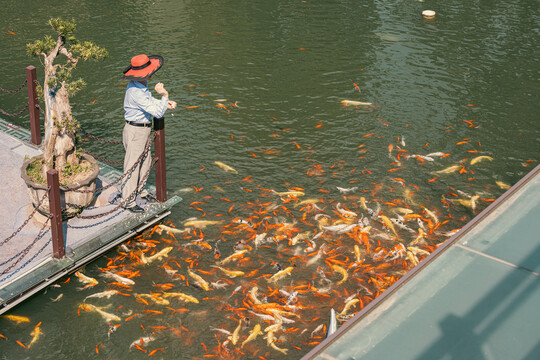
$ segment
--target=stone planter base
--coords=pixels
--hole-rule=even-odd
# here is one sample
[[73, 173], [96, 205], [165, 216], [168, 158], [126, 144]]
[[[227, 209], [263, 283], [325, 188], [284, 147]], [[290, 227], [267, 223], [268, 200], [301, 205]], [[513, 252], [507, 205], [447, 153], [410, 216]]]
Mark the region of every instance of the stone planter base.
[[[85, 154], [81, 154], [82, 158], [90, 163], [92, 167], [92, 173], [85, 179], [77, 183], [64, 186], [60, 186], [61, 207], [63, 211], [64, 216], [73, 216], [79, 213], [85, 207], [91, 204], [94, 198], [94, 191], [96, 188], [96, 180], [99, 174], [99, 164], [91, 155]], [[21, 176], [27, 186], [30, 197], [35, 208], [48, 190], [48, 185], [37, 183], [30, 179], [27, 173], [28, 166], [35, 161], [44, 158], [41, 154], [25, 161], [21, 168]], [[38, 209], [39, 212], [48, 216], [50, 212], [48, 199], [46, 199]], [[83, 193], [72, 190], [88, 190], [93, 191]]]

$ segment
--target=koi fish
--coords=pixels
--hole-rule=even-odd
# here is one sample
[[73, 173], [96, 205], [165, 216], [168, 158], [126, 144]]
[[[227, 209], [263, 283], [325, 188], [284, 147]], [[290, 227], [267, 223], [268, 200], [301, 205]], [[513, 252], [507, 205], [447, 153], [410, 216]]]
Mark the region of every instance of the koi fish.
[[389, 218], [384, 215], [380, 215], [380, 217], [384, 223], [385, 224], [387, 225], [389, 229], [391, 229], [393, 233], [397, 236], [398, 236], [396, 231], [394, 227], [392, 222], [391, 222]]
[[105, 297], [108, 299], [112, 296], [118, 294], [118, 291], [116, 290], [109, 290], [105, 291], [93, 294], [88, 296], [83, 300], [84, 302], [89, 298], [101, 298]]
[[216, 161], [213, 163], [222, 169], [228, 172], [232, 172], [236, 174], [238, 174], [238, 171], [230, 166], [219, 161]]
[[501, 181], [496, 181], [496, 184], [502, 189], [507, 190], [511, 188], [511, 186]]
[[77, 271], [76, 273], [75, 271], [75, 276], [78, 277], [79, 281], [83, 283], [87, 284], [85, 287], [89, 286], [90, 287], [94, 286], [98, 284], [98, 282], [96, 279], [89, 277], [85, 275], [79, 271]]
[[22, 323], [30, 322], [30, 320], [29, 318], [25, 316], [11, 315], [2, 315], [2, 317], [6, 318], [17, 323], [17, 324]]
[[339, 187], [336, 186], [336, 187], [340, 193], [344, 194], [348, 194], [349, 192], [353, 192], [359, 189], [358, 188], [358, 187], [345, 188]]
[[88, 304], [84, 303], [80, 305], [78, 307], [87, 311], [92, 311], [96, 312], [102, 316], [104, 320], [108, 322], [115, 321], [121, 321], [121, 318], [116, 315], [108, 313], [102, 310], [103, 308], [107, 308], [109, 306], [101, 307], [97, 307], [91, 304]]
[[308, 239], [311, 235], [311, 231], [305, 231], [307, 232], [300, 233], [294, 236], [290, 241], [290, 246], [293, 246], [297, 244], [299, 240]]
[[238, 250], [234, 253], [226, 258], [218, 262], [217, 264], [222, 265], [226, 264], [233, 260], [240, 258], [245, 253], [249, 251], [248, 249], [240, 249], [242, 250]]
[[471, 158], [470, 164], [473, 165], [483, 160], [487, 160], [492, 161], [493, 159], [492, 157], [488, 156], [479, 156], [472, 159]]
[[43, 334], [40, 327], [41, 323], [40, 321], [34, 328], [30, 335], [33, 337], [29, 344], [28, 343], [27, 348], [30, 348], [32, 344], [33, 344], [37, 341], [41, 334]]
[[453, 173], [461, 169], [461, 165], [454, 165], [449, 167], [448, 167], [442, 170], [432, 172], [432, 174], [448, 174]]
[[170, 303], [169, 301], [157, 295], [151, 294], [138, 294], [134, 296], [140, 298], [146, 298], [150, 300], [159, 305], [169, 305]]
[[190, 295], [178, 292], [173, 293], [169, 293], [165, 292], [161, 295], [166, 298], [171, 297], [179, 298], [187, 302], [199, 303], [198, 299]]
[[272, 190], [273, 193], [277, 195], [282, 197], [287, 196], [291, 196], [295, 197], [304, 196], [305, 194], [305, 193], [301, 191], [297, 191], [293, 190], [285, 192], [277, 192], [274, 190]]
[[188, 269], [188, 275], [195, 281], [197, 285], [206, 291], [209, 291], [210, 289], [208, 282], [206, 281], [200, 276], [194, 272], [190, 269]]
[[218, 268], [220, 270], [226, 275], [232, 278], [239, 276], [241, 276], [245, 274], [243, 271], [238, 271], [225, 269], [221, 267], [216, 265], [212, 265], [212, 267]]
[[335, 264], [333, 264], [332, 267], [333, 270], [340, 273], [343, 277], [340, 281], [337, 282], [338, 285], [344, 282], [348, 279], [348, 274], [347, 270], [346, 270], [340, 266]]
[[341, 203], [339, 203], [336, 205], [336, 209], [342, 216], [347, 217], [357, 217], [357, 214], [351, 211], [341, 208]]
[[154, 261], [155, 260], [159, 260], [164, 257], [167, 257], [169, 252], [174, 248], [172, 247], [167, 247], [165, 248], [164, 248], [160, 251], [154, 255], [147, 258], [148, 257], [145, 257], [144, 253], [142, 253], [141, 258], [141, 262], [144, 264], [148, 264]]
[[186, 227], [191, 226], [201, 228], [205, 228], [206, 226], [213, 225], [217, 225], [222, 223], [224, 221], [220, 220], [202, 220], [192, 219], [194, 220], [189, 220], [184, 223], [185, 228]]
[[241, 329], [242, 325], [242, 318], [240, 318], [238, 326], [235, 329], [229, 338], [230, 338], [231, 343], [234, 345], [236, 345], [239, 339], [239, 333]]
[[359, 246], [355, 244], [354, 247], [354, 253], [356, 258], [356, 262], [360, 262], [361, 260], [361, 252]]
[[291, 275], [291, 273], [294, 268], [295, 267], [290, 266], [278, 272], [268, 279], [268, 282], [275, 282], [280, 279], [287, 275]]
[[359, 300], [358, 298], [354, 298], [346, 303], [343, 310], [336, 316], [336, 318], [341, 319], [343, 319], [351, 307], [355, 305], [355, 304], [359, 302]]
[[256, 324], [252, 330], [250, 331], [249, 335], [246, 340], [242, 343], [241, 348], [247, 343], [254, 340], [258, 335], [263, 334], [261, 330], [261, 328], [260, 324]]
[[461, 204], [463, 206], [471, 208], [474, 211], [476, 208], [476, 200], [478, 200], [479, 196], [480, 195], [476, 195], [467, 200], [465, 199], [453, 199], [450, 201]]
[[156, 227], [158, 228], [160, 232], [159, 232], [161, 235], [161, 231], [166, 231], [172, 233], [182, 234], [188, 231], [187, 229], [178, 229], [161, 224]]
[[341, 103], [345, 106], [371, 106], [372, 104], [373, 103], [367, 102], [363, 102], [351, 100], [342, 100]]
[[107, 271], [102, 274], [105, 277], [111, 278], [118, 282], [123, 284], [126, 285], [134, 285], [135, 283], [133, 280], [126, 278], [112, 272], [108, 271]]
[[134, 341], [130, 344], [130, 348], [134, 347], [137, 345], [141, 347], [143, 347], [155, 339], [154, 337], [150, 336], [146, 337], [142, 337]]

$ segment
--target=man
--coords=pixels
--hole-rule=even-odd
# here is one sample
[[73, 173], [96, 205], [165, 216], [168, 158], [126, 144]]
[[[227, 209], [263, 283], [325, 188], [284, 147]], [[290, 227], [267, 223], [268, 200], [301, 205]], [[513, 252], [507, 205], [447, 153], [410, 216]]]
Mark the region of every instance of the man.
[[[126, 152], [124, 162], [124, 174], [137, 162], [146, 147], [151, 135], [152, 116], [156, 118], [162, 118], [167, 109], [175, 109], [177, 104], [169, 99], [169, 95], [161, 82], [155, 85], [156, 92], [162, 96], [161, 100], [153, 98], [148, 86], [148, 82], [153, 74], [160, 69], [163, 63], [163, 57], [155, 55], [149, 56], [143, 54], [132, 57], [130, 66], [125, 69], [123, 77], [132, 81], [127, 86], [124, 102], [125, 118], [126, 123], [123, 130], [123, 142]], [[135, 201], [137, 194], [150, 203], [156, 200], [145, 188], [143, 180], [151, 165], [151, 154], [149, 150], [141, 162], [137, 165], [133, 172], [125, 178], [122, 187], [122, 201], [126, 209], [134, 213], [144, 212], [144, 209], [137, 205]]]

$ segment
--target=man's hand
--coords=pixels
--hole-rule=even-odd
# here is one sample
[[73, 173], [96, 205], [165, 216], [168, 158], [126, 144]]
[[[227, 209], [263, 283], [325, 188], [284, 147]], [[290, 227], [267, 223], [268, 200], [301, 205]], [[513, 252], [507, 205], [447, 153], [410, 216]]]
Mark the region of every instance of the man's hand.
[[167, 98], [168, 98], [169, 95], [167, 91], [165, 90], [164, 85], [164, 84], [160, 82], [155, 85], [155, 91], [159, 94]]
[[175, 101], [171, 101], [169, 100], [167, 104], [167, 108], [170, 109], [175, 109], [177, 107], [177, 103]]

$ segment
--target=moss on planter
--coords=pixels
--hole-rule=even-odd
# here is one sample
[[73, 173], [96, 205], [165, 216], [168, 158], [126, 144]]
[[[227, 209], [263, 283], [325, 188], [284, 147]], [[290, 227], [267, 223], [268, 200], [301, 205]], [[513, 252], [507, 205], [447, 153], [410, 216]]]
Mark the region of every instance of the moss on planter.
[[[67, 163], [63, 170], [59, 174], [59, 181], [60, 185], [68, 185], [76, 183], [92, 174], [93, 170], [91, 163], [84, 159], [77, 165], [73, 166], [69, 163]], [[43, 159], [37, 159], [29, 164], [27, 169], [27, 173], [30, 180], [40, 184], [46, 184], [46, 180], [41, 176], [43, 163]]]

